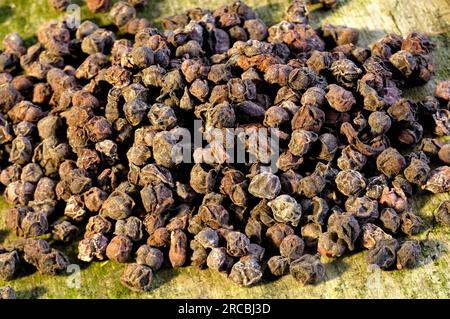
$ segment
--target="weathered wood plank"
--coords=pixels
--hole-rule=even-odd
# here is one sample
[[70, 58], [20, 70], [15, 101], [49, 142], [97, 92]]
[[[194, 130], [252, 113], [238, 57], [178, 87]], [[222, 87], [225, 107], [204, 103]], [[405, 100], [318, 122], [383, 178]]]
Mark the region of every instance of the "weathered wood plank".
[[[154, 289], [146, 294], [132, 294], [117, 282], [123, 266], [110, 262], [92, 264], [81, 272], [81, 285], [79, 289], [67, 287], [68, 276], [51, 277], [35, 274], [20, 278], [10, 284], [17, 290], [20, 297], [69, 298], [134, 298], [289, 298], [383, 298], [387, 297], [404, 298], [450, 298], [450, 277], [449, 272], [450, 254], [448, 250], [450, 229], [439, 226], [420, 234], [417, 238], [423, 240], [424, 253], [419, 268], [412, 270], [383, 272], [369, 268], [364, 260], [364, 253], [357, 253], [336, 261], [326, 260], [327, 280], [317, 286], [302, 287], [289, 276], [270, 282], [266, 282], [249, 289], [237, 287], [220, 275], [207, 270], [202, 271], [189, 267], [174, 271], [170, 270], [161, 271], [156, 274]], [[388, 1], [346, 0], [336, 10], [311, 13], [311, 21], [316, 26], [326, 23], [347, 25], [362, 29], [360, 43], [366, 46], [388, 31], [405, 35], [412, 31], [428, 32], [437, 46], [434, 54], [436, 61], [436, 79], [446, 79], [450, 77], [450, 3], [446, 0], [404, 0]], [[0, 37], [11, 31], [17, 30], [26, 37], [31, 37], [36, 29], [43, 21], [54, 17], [58, 14], [47, 8], [46, 0], [26, 1], [0, 0]], [[195, 6], [207, 6], [212, 8], [227, 1], [219, 0], [168, 0], [164, 1], [150, 0], [150, 7], [143, 14], [158, 22], [161, 15], [168, 15]], [[289, 0], [248, 0], [247, 3], [256, 7], [259, 14], [268, 23], [279, 20], [288, 4]], [[432, 212], [442, 200], [450, 198], [450, 193], [433, 196], [421, 195], [415, 198], [413, 207], [432, 225]], [[407, 96], [415, 100], [434, 90], [434, 80], [422, 87], [409, 90]], [[106, 21], [105, 16], [97, 16], [98, 22]], [[82, 17], [90, 16], [83, 8]], [[0, 230], [3, 222], [0, 213]], [[0, 243], [3, 238], [0, 232]], [[12, 4], [16, 7], [8, 9]]]

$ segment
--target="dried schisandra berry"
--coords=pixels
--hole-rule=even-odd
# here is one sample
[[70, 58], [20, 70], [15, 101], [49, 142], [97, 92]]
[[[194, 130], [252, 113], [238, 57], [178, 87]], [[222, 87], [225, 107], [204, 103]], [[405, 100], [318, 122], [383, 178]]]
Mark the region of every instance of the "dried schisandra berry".
[[446, 145], [442, 146], [438, 152], [438, 156], [441, 161], [445, 164], [450, 165], [450, 144], [444, 144]]
[[16, 251], [11, 251], [13, 252], [9, 252], [0, 254], [0, 279], [4, 281], [9, 281], [13, 279], [17, 274], [19, 270], [20, 261], [18, 252]]
[[257, 283], [261, 280], [263, 273], [262, 275], [261, 267], [258, 262], [254, 256], [246, 256], [241, 258], [238, 262], [234, 264], [229, 275], [229, 278], [236, 283], [243, 286], [249, 286], [253, 285]]
[[355, 217], [349, 214], [338, 214], [336, 213], [329, 217], [328, 224], [328, 231], [336, 234], [339, 239], [343, 240], [346, 244], [349, 250], [352, 251], [355, 249], [355, 243], [358, 238], [360, 234], [360, 227]]
[[352, 93], [337, 85], [333, 84], [328, 86], [328, 92], [325, 96], [327, 100], [331, 107], [339, 112], [348, 112], [356, 102], [355, 98], [353, 97]]
[[284, 238], [280, 245], [280, 252], [281, 256], [285, 257], [290, 262], [299, 259], [303, 254], [304, 249], [305, 245], [304, 242], [299, 236], [295, 235], [289, 235]]
[[298, 281], [303, 285], [311, 285], [316, 284], [323, 280], [325, 273], [325, 269], [319, 258], [316, 256], [305, 254], [305, 255], [291, 262], [289, 267], [291, 275]]
[[450, 166], [441, 166], [431, 171], [428, 179], [426, 183], [423, 188], [433, 193], [444, 193], [450, 191]]
[[386, 208], [381, 211], [380, 216], [380, 220], [382, 223], [384, 228], [390, 232], [395, 234], [399, 230], [401, 223], [401, 218], [393, 208]]
[[226, 248], [222, 247], [218, 248], [213, 248], [208, 255], [206, 262], [209, 269], [215, 270], [222, 273], [226, 273], [230, 268], [232, 265], [233, 260], [231, 256], [227, 255], [226, 250]]
[[272, 226], [267, 229], [266, 236], [270, 244], [274, 247], [279, 248], [284, 238], [290, 235], [294, 235], [294, 231], [291, 227], [287, 225], [282, 223], [279, 223]]
[[337, 174], [335, 182], [338, 189], [341, 193], [347, 196], [356, 195], [362, 191], [366, 186], [366, 182], [364, 178], [360, 172], [353, 170], [346, 171], [341, 171]]
[[62, 11], [66, 10], [66, 9], [71, 3], [71, 1], [69, 0], [50, 0], [48, 1], [50, 6], [57, 10]]
[[318, 224], [313, 223], [309, 223], [307, 224], [301, 228], [301, 234], [303, 239], [305, 243], [305, 246], [309, 248], [317, 248], [318, 241], [319, 237], [322, 232], [322, 226]]
[[260, 198], [273, 199], [277, 196], [281, 189], [281, 184], [278, 176], [268, 172], [264, 172], [257, 175], [252, 178], [248, 189], [251, 194], [256, 197]]
[[68, 243], [74, 240], [78, 232], [78, 228], [67, 221], [58, 221], [52, 225], [52, 235], [54, 240], [63, 242]]
[[414, 184], [420, 185], [424, 185], [426, 182], [428, 178], [428, 176], [431, 170], [427, 162], [416, 158], [413, 158], [408, 166], [408, 167], [405, 168], [404, 173], [405, 176], [408, 181]]
[[13, 288], [9, 286], [4, 286], [6, 287], [0, 287], [0, 299], [6, 300], [9, 299], [16, 299], [16, 293]]
[[273, 256], [268, 260], [267, 264], [270, 271], [273, 275], [277, 277], [286, 275], [289, 271], [289, 264], [288, 259], [282, 256]]
[[424, 224], [422, 218], [415, 214], [411, 212], [404, 212], [401, 217], [402, 224], [401, 225], [401, 230], [406, 234], [410, 236], [413, 235], [417, 234], [421, 231], [423, 230]]
[[24, 256], [24, 260], [28, 263], [36, 267], [38, 266], [39, 259], [41, 256], [51, 252], [51, 249], [47, 241], [40, 239], [27, 239], [25, 242], [23, 249]]
[[[161, 19], [163, 30], [154, 29], [146, 18], [139, 17], [139, 10], [150, 2], [146, 0], [86, 0], [86, 7], [93, 13], [108, 11], [112, 29], [87, 20], [76, 26], [67, 19], [47, 23], [37, 30], [37, 43], [27, 48], [18, 33], [6, 34], [0, 54], [0, 182], [4, 187], [4, 200], [13, 206], [4, 213], [5, 228], [25, 240], [0, 248], [0, 279], [10, 280], [19, 274], [22, 260], [44, 274], [59, 274], [70, 264], [65, 254], [49, 245], [77, 246], [77, 258], [85, 263], [108, 260], [128, 264], [120, 280], [126, 287], [139, 292], [151, 289], [153, 272], [165, 267], [193, 266], [211, 269], [245, 287], [261, 282], [266, 265], [273, 276], [290, 274], [302, 284], [316, 284], [326, 275], [319, 256], [339, 258], [349, 251], [368, 249], [368, 262], [384, 269], [416, 267], [419, 263], [420, 243], [399, 237], [416, 235], [428, 226], [413, 210], [411, 201], [422, 189], [435, 194], [450, 192], [450, 144], [443, 141], [450, 132], [450, 81], [437, 81], [434, 94], [414, 102], [403, 97], [403, 89], [429, 81], [434, 73], [431, 52], [435, 48], [427, 35], [413, 32], [404, 37], [389, 33], [368, 47], [358, 46], [359, 31], [351, 27], [326, 24], [315, 29], [308, 24], [310, 2], [330, 9], [337, 0], [291, 1], [283, 21], [268, 27], [249, 6], [239, 0], [212, 10], [196, 8]], [[449, 225], [449, 201], [445, 199], [434, 212], [436, 222]], [[51, 8], [71, 11], [71, 0], [48, 0]]]
[[127, 194], [119, 191], [114, 191], [116, 192], [111, 193], [109, 197], [105, 200], [102, 206], [100, 213], [104, 216], [113, 219], [118, 220], [127, 218], [130, 214], [135, 204], [133, 199]]
[[406, 162], [404, 157], [394, 148], [387, 148], [377, 157], [376, 162], [378, 170], [384, 174], [388, 177], [392, 178], [401, 173], [406, 166]]
[[80, 241], [78, 245], [78, 259], [85, 262], [90, 262], [95, 259], [100, 260], [104, 260], [106, 256], [106, 249], [108, 245], [108, 240], [102, 233], [97, 233]]
[[382, 269], [388, 269], [392, 267], [396, 262], [397, 252], [399, 248], [399, 242], [395, 239], [391, 239], [387, 240], [380, 240], [373, 248], [368, 251], [367, 256], [366, 254], [368, 263], [376, 265]]
[[131, 240], [127, 237], [122, 235], [118, 235], [112, 239], [106, 248], [106, 255], [109, 259], [117, 262], [122, 263], [126, 262], [130, 258], [133, 244]]
[[375, 225], [370, 223], [368, 223], [361, 226], [362, 237], [362, 245], [367, 249], [371, 249], [381, 240], [393, 239], [392, 238], [392, 236], [384, 232], [382, 229]]
[[414, 268], [418, 265], [421, 251], [420, 245], [418, 241], [409, 240], [401, 244], [400, 248], [397, 252], [397, 263], [396, 265], [397, 269]]
[[274, 218], [277, 222], [290, 223], [293, 227], [297, 226], [300, 220], [302, 212], [301, 207], [294, 198], [288, 195], [281, 195], [276, 198], [268, 203], [268, 205], [272, 210]]
[[186, 260], [187, 244], [187, 238], [185, 233], [181, 230], [175, 230], [170, 236], [170, 242], [169, 259], [173, 267], [179, 267], [183, 266]]
[[142, 292], [150, 290], [153, 278], [153, 273], [151, 268], [147, 266], [134, 263], [126, 266], [126, 267], [120, 278], [122, 284], [128, 288], [134, 291], [138, 292]]
[[448, 226], [450, 225], [450, 200], [447, 200], [442, 202], [434, 213], [435, 220], [438, 222]]
[[230, 232], [226, 235], [227, 247], [227, 252], [230, 256], [237, 257], [241, 257], [247, 255], [250, 243], [250, 240], [243, 234], [239, 232]]
[[136, 255], [136, 262], [139, 264], [144, 265], [149, 267], [153, 270], [155, 271], [161, 268], [162, 264], [163, 264], [164, 258], [163, 253], [159, 249], [151, 247], [147, 245], [143, 245], [137, 250]]
[[103, 12], [108, 11], [111, 5], [111, 1], [109, 0], [87, 0], [86, 3], [89, 10], [94, 13], [101, 12]]
[[55, 249], [51, 249], [50, 253], [43, 254], [39, 257], [38, 262], [36, 267], [40, 273], [44, 274], [55, 275], [62, 272], [66, 270], [67, 266], [69, 265], [69, 261], [67, 256], [61, 252]]
[[115, 231], [114, 233], [117, 235], [121, 235], [126, 236], [129, 238], [134, 242], [140, 241], [143, 237], [143, 226], [142, 222], [139, 218], [132, 216], [124, 220], [119, 220], [116, 222]]

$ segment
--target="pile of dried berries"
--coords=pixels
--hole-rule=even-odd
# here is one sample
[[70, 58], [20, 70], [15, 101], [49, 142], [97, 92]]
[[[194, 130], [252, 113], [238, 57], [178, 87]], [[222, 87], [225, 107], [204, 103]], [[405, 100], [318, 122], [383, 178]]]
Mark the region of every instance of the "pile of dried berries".
[[[37, 31], [38, 42], [26, 49], [19, 35], [11, 34], [5, 37], [0, 58], [0, 153], [3, 165], [0, 177], [6, 201], [14, 206], [2, 215], [9, 230], [26, 239], [0, 249], [0, 280], [11, 280], [18, 275], [23, 264], [31, 265], [43, 274], [59, 274], [70, 262], [62, 252], [51, 247], [46, 239], [63, 243], [78, 242], [78, 260], [85, 262], [108, 259], [120, 263], [128, 263], [120, 280], [135, 292], [151, 289], [153, 273], [163, 267], [194, 266], [213, 269], [240, 285], [249, 286], [261, 280], [266, 269], [276, 277], [289, 273], [302, 284], [320, 283], [326, 273], [319, 256], [339, 257], [350, 251], [368, 248], [367, 261], [384, 269], [416, 267], [420, 258], [420, 242], [404, 238], [422, 231], [425, 223], [410, 207], [407, 199], [420, 190], [441, 193], [450, 191], [450, 146], [438, 138], [450, 134], [450, 81], [438, 83], [435, 94], [417, 103], [403, 98], [401, 88], [430, 81], [433, 71], [430, 52], [434, 47], [425, 34], [411, 33], [406, 38], [393, 34], [386, 35], [369, 48], [357, 46], [358, 30], [349, 27], [325, 25], [317, 30], [308, 25], [308, 11], [303, 1], [294, 1], [287, 10], [286, 20], [268, 28], [245, 3], [238, 1], [211, 11], [198, 8], [162, 20], [164, 32], [151, 27], [147, 19], [139, 18], [135, 7], [147, 4], [138, 0], [116, 2], [109, 11], [113, 26], [106, 29], [86, 20], [75, 30], [62, 21], [48, 22]], [[252, 137], [266, 127], [279, 139], [279, 154], [275, 166], [255, 149]], [[185, 130], [193, 134], [198, 128], [205, 137], [204, 145], [197, 146], [191, 157], [210, 161], [184, 161], [179, 138]], [[247, 158], [239, 164], [231, 161], [225, 142], [236, 139], [243, 143]], [[436, 212], [436, 221], [450, 225], [450, 201], [443, 202]], [[110, 9], [110, 1], [87, 1], [89, 9], [96, 12]], [[217, 128], [226, 138], [220, 140], [209, 134]], [[57, 8], [65, 8], [70, 1], [51, 1]], [[258, 148], [268, 148], [269, 140], [258, 140]], [[14, 296], [10, 290], [3, 288], [1, 295]], [[233, 136], [235, 127], [243, 130], [244, 134]], [[201, 120], [201, 128], [193, 127], [194, 120]], [[336, 1], [323, 1], [328, 7]]]
[[8, 286], [4, 286], [6, 287], [0, 287], [0, 300], [3, 299], [16, 299], [16, 294], [12, 287]]

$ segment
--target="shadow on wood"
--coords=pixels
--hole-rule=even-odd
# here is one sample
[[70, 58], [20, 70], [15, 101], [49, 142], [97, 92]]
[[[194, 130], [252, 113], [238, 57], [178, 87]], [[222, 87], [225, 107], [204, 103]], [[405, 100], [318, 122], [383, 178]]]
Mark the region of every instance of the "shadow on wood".
[[4, 242], [8, 236], [10, 232], [9, 230], [1, 229], [0, 230], [0, 244]]

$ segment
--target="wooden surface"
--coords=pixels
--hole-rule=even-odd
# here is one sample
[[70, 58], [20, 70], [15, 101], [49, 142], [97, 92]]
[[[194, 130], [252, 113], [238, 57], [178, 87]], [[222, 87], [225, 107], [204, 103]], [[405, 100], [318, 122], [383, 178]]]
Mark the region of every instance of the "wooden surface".
[[[240, 288], [222, 276], [209, 270], [202, 271], [189, 267], [177, 270], [157, 271], [152, 291], [142, 294], [131, 293], [117, 282], [124, 266], [112, 262], [94, 263], [81, 271], [80, 288], [70, 288], [71, 277], [67, 275], [54, 277], [31, 274], [8, 283], [16, 289], [19, 297], [28, 298], [212, 298], [435, 298], [450, 298], [449, 249], [450, 228], [434, 225], [432, 214], [441, 201], [450, 198], [450, 194], [431, 195], [419, 194], [413, 200], [413, 207], [427, 222], [428, 229], [417, 237], [422, 241], [423, 253], [419, 267], [413, 270], [384, 272], [368, 267], [364, 259], [364, 252], [356, 253], [338, 260], [326, 260], [326, 281], [316, 286], [301, 287], [290, 275], [275, 281], [264, 282], [251, 288]], [[450, 78], [450, 4], [448, 0], [403, 0], [391, 1], [347, 0], [342, 2], [335, 10], [324, 12], [311, 12], [311, 20], [314, 27], [326, 23], [347, 25], [361, 29], [360, 44], [367, 45], [386, 33], [399, 33], [404, 35], [414, 30], [428, 33], [437, 46], [434, 52], [436, 73], [433, 81], [425, 86], [408, 90], [405, 96], [416, 101], [434, 90], [434, 81]], [[0, 37], [11, 31], [19, 31], [31, 44], [34, 30], [43, 22], [60, 14], [47, 7], [46, 0], [28, 1], [0, 0]], [[140, 15], [148, 17], [158, 23], [159, 17], [197, 6], [213, 7], [227, 2], [219, 0], [168, 0], [164, 1], [150, 0], [150, 6]], [[280, 20], [289, 0], [249, 0], [245, 2], [256, 8], [261, 18], [269, 23]], [[12, 240], [12, 236], [2, 229], [3, 217], [0, 213], [0, 242]], [[95, 16], [99, 24], [108, 20], [103, 16]], [[82, 18], [93, 17], [82, 8]], [[71, 262], [77, 263], [72, 252]]]

